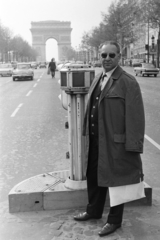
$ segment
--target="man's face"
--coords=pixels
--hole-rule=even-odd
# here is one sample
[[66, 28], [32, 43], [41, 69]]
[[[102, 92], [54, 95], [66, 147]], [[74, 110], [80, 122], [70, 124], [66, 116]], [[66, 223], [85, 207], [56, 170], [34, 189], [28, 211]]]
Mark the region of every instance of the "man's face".
[[102, 65], [105, 71], [106, 72], [107, 72], [111, 70], [117, 66], [121, 56], [120, 53], [117, 53], [117, 47], [115, 45], [107, 44], [108, 45], [104, 45], [101, 49], [100, 54]]

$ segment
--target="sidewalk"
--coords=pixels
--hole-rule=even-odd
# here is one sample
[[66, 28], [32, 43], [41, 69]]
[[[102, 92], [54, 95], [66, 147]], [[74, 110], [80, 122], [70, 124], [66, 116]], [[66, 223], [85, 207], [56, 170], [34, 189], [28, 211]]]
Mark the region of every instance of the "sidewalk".
[[80, 211], [84, 211], [86, 209], [62, 210], [43, 211], [33, 212], [25, 212], [10, 214], [8, 211], [8, 203], [4, 202], [0, 209], [0, 240], [68, 240], [95, 240], [99, 239], [118, 240], [160, 240], [160, 196], [153, 195], [153, 202], [152, 206], [126, 206], [125, 208], [123, 221], [122, 228], [118, 229], [115, 233], [101, 238], [98, 236], [98, 232], [106, 221], [107, 217], [108, 208], [105, 209], [102, 219], [98, 220], [91, 220], [84, 222], [77, 222], [73, 220], [73, 216]]

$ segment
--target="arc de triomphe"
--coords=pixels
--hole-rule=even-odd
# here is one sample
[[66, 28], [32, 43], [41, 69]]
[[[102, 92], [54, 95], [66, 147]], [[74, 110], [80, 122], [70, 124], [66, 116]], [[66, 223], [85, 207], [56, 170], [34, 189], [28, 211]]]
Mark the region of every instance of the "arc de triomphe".
[[[31, 22], [31, 28], [30, 30], [32, 34], [32, 45], [38, 53], [38, 60], [41, 61], [46, 61], [46, 42], [49, 38], [53, 38], [57, 41], [58, 49], [58, 60], [61, 60], [63, 57], [63, 52], [62, 50], [63, 46], [71, 47], [71, 33], [72, 29], [71, 26], [71, 22], [65, 21], [56, 21], [52, 20], [50, 21], [45, 21]], [[53, 55], [54, 57], [54, 52]]]

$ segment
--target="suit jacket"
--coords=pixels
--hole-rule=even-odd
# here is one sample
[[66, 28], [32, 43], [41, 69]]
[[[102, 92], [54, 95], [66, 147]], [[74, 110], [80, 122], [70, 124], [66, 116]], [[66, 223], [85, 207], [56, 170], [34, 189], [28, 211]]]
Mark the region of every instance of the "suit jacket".
[[[99, 147], [98, 166], [98, 186], [111, 187], [139, 183], [143, 178], [142, 162], [140, 155], [143, 151], [144, 134], [145, 124], [144, 109], [142, 97], [139, 85], [135, 78], [131, 75], [127, 73], [119, 66], [118, 66], [113, 73], [102, 92], [99, 100], [98, 115]], [[84, 120], [83, 133], [86, 139], [85, 158], [84, 162], [85, 172], [87, 168], [89, 145], [89, 117], [91, 96], [96, 85], [101, 77], [102, 73], [99, 73], [95, 78], [89, 91], [89, 97]]]

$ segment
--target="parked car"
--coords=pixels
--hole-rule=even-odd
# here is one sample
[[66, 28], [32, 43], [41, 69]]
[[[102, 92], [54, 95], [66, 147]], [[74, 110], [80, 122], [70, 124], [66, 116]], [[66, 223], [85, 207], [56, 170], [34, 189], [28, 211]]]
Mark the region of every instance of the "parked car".
[[13, 70], [13, 72], [12, 77], [13, 81], [21, 79], [22, 80], [29, 79], [33, 80], [34, 76], [34, 72], [31, 67], [31, 64], [29, 63], [18, 63], [16, 69]]
[[0, 66], [0, 76], [12, 76], [13, 69], [12, 64], [8, 63], [1, 63]]
[[158, 77], [157, 76], [159, 72], [159, 69], [154, 66], [153, 64], [149, 63], [141, 63], [139, 67], [135, 67], [134, 70], [136, 76], [139, 74], [142, 76], [148, 75], [146, 76], [154, 75], [154, 77]]
[[93, 62], [92, 66], [93, 64], [93, 67], [102, 67], [102, 63], [100, 62]]

